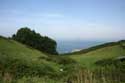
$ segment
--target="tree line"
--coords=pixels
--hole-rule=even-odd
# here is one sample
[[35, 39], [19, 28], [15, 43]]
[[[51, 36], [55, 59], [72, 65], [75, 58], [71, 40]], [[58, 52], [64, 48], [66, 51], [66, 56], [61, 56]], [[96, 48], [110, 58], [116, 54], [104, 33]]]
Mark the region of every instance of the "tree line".
[[56, 41], [46, 36], [41, 36], [38, 32], [37, 34], [34, 30], [30, 30], [28, 27], [24, 27], [24, 28], [19, 29], [16, 34], [13, 34], [12, 39], [16, 40], [17, 41], [32, 47], [46, 53], [53, 54], [58, 54], [56, 50], [57, 45]]

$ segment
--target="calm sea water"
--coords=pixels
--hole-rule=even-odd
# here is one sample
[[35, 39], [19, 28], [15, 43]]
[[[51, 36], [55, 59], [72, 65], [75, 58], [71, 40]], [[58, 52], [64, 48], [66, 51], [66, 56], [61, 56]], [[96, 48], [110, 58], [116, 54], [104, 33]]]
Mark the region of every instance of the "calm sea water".
[[104, 43], [104, 41], [57, 41], [57, 50], [59, 53], [63, 53], [72, 52], [74, 50], [78, 50], [87, 48], [93, 46], [98, 45]]

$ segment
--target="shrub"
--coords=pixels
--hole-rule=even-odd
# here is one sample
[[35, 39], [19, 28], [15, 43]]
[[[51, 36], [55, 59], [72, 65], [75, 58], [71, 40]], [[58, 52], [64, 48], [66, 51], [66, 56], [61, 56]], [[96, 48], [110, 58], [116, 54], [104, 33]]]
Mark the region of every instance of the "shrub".
[[52, 39], [46, 36], [42, 36], [38, 33], [37, 33], [33, 30], [28, 29], [30, 28], [24, 27], [26, 28], [22, 28], [17, 31], [17, 33], [12, 36], [12, 40], [13, 39], [27, 45], [39, 50], [43, 52], [45, 52], [51, 54], [57, 54], [57, 53], [56, 49], [57, 45], [56, 41], [55, 41]]

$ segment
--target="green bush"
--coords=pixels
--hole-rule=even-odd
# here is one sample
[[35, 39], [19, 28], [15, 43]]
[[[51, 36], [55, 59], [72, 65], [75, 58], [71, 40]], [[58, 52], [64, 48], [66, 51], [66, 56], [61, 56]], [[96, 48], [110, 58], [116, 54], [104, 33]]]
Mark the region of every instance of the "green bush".
[[26, 28], [22, 28], [17, 31], [17, 33], [12, 36], [12, 40], [13, 39], [27, 45], [39, 50], [43, 52], [45, 52], [51, 54], [57, 54], [57, 53], [56, 49], [57, 45], [56, 41], [55, 41], [52, 39], [46, 36], [42, 36], [38, 33], [37, 33], [33, 30], [28, 29], [30, 28], [24, 27]]

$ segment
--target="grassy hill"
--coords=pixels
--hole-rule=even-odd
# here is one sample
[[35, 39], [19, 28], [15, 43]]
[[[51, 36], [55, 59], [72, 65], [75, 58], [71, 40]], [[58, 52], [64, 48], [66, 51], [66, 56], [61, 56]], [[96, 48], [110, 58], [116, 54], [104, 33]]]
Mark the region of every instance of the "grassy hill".
[[[125, 78], [124, 80], [125, 74], [125, 58], [122, 62], [118, 60], [118, 57], [125, 57], [125, 41], [117, 41], [119, 42], [115, 42], [107, 43], [93, 47], [82, 50], [78, 52], [71, 53], [65, 54], [64, 55], [69, 57], [76, 61], [77, 63], [85, 69], [86, 67], [86, 70], [81, 70], [77, 72], [78, 74], [78, 79], [82, 81], [78, 81], [77, 83], [83, 82], [86, 83], [102, 83], [100, 82], [105, 83], [125, 83]], [[81, 78], [81, 76], [87, 77], [85, 78]], [[89, 82], [85, 79], [88, 78], [89, 80]]]
[[125, 59], [121, 62], [122, 61], [118, 60], [118, 57], [124, 57], [125, 55], [125, 41], [117, 41], [119, 42], [115, 42], [107, 43], [93, 47], [82, 50], [78, 52], [69, 53], [67, 54], [63, 54], [63, 55], [71, 58], [77, 62], [81, 67], [83, 67], [81, 71], [80, 69], [77, 73], [77, 79], [80, 81], [75, 81], [75, 83], [102, 83], [100, 82], [105, 83], [125, 83], [125, 78], [124, 80], [125, 74]]
[[[125, 63], [121, 62], [119, 63], [115, 63], [119, 65], [115, 65], [113, 60], [120, 56], [125, 56], [125, 41], [114, 42], [112, 43], [108, 43], [90, 48], [83, 50], [79, 52], [66, 54], [65, 56], [58, 56], [46, 54], [41, 52], [37, 50], [22, 44], [10, 39], [5, 38], [0, 36], [0, 83], [65, 83], [64, 81], [68, 81], [66, 83], [71, 83], [69, 82], [76, 83], [119, 83], [124, 81], [125, 69]], [[114, 63], [109, 65], [106, 63], [106, 66], [99, 66], [94, 63], [98, 63], [96, 62], [102, 63], [107, 62], [112, 62]], [[108, 77], [107, 75], [108, 72]]]
[[109, 59], [112, 58], [110, 59], [114, 58], [115, 59], [117, 57], [121, 56], [125, 56], [125, 50], [124, 46], [125, 42], [120, 41], [118, 42], [108, 43], [101, 45], [90, 48], [83, 50], [79, 51], [81, 52], [77, 52], [69, 54], [68, 54], [70, 58], [71, 58], [75, 60], [79, 63], [83, 65], [88, 67], [92, 67], [96, 61], [97, 61], [105, 59]]
[[[40, 79], [40, 83], [41, 83], [41, 79], [43, 82], [44, 78], [48, 79], [46, 80], [47, 82], [45, 83], [50, 83], [47, 81], [52, 81], [57, 80], [53, 83], [57, 82], [58, 83], [57, 79], [58, 79], [65, 76], [64, 75], [68, 72], [66, 71], [62, 73], [60, 70], [61, 68], [65, 68], [66, 70], [66, 65], [72, 63], [72, 60], [67, 58], [67, 59], [57, 56], [53, 55], [45, 54], [37, 50], [22, 44], [17, 42], [13, 40], [2, 37], [0, 37], [0, 80], [4, 79], [7, 80], [18, 79], [22, 79], [26, 81], [27, 79], [27, 77], [34, 77], [35, 79], [35, 81], [37, 77], [39, 81]], [[50, 80], [53, 79], [55, 80]], [[35, 83], [37, 83], [36, 81]], [[41, 78], [38, 78], [39, 77]], [[21, 81], [22, 83], [22, 80]]]

